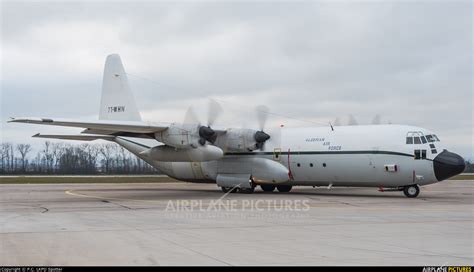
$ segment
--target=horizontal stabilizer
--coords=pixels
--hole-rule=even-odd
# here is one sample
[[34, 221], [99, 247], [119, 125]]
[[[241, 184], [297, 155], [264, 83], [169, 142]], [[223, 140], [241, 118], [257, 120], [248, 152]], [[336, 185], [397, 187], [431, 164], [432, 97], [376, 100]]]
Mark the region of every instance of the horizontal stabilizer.
[[40, 138], [57, 139], [70, 140], [91, 141], [100, 139], [105, 140], [114, 140], [115, 138], [114, 136], [100, 135], [46, 135], [38, 133], [34, 135], [31, 137]]

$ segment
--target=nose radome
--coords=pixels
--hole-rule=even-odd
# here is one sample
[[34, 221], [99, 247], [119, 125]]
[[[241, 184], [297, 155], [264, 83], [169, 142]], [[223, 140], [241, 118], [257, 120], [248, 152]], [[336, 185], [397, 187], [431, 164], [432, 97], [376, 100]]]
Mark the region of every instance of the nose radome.
[[465, 161], [460, 155], [445, 150], [435, 157], [433, 161], [434, 172], [436, 177], [438, 181], [441, 181], [451, 177], [459, 174], [463, 172], [465, 168]]

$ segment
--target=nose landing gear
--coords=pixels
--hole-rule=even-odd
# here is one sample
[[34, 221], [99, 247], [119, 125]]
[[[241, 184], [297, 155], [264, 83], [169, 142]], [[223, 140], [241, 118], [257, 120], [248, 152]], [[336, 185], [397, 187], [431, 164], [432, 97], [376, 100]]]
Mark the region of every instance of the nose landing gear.
[[404, 186], [403, 188], [403, 191], [406, 197], [410, 198], [414, 198], [418, 196], [420, 191], [420, 189], [418, 185], [415, 184], [413, 185]]

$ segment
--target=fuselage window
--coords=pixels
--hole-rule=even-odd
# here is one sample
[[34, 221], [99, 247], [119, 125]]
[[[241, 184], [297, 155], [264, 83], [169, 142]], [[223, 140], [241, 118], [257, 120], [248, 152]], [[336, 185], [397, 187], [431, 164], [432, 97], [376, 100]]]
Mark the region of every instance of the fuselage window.
[[414, 150], [414, 159], [417, 160], [423, 159], [427, 159], [427, 151], [426, 149], [420, 150], [421, 149], [418, 149]]
[[425, 137], [423, 136], [420, 137], [423, 144], [427, 143], [427, 141]]
[[406, 144], [413, 144], [413, 137], [407, 137], [406, 140]]
[[297, 167], [300, 167], [301, 166], [300, 163], [297, 163]]
[[420, 150], [414, 150], [414, 158], [415, 160], [419, 160], [421, 158], [421, 154]]
[[420, 137], [414, 137], [414, 144], [421, 144], [421, 142]]
[[313, 167], [313, 163], [310, 163], [310, 167]]

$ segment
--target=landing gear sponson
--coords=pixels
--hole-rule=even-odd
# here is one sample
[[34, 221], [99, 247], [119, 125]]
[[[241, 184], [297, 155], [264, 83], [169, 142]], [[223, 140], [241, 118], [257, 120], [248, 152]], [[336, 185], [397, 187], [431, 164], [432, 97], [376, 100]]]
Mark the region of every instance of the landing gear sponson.
[[[384, 191], [403, 191], [404, 195], [409, 198], [415, 198], [419, 195], [420, 191], [420, 187], [416, 184], [412, 185], [409, 185], [393, 189], [383, 190]], [[272, 192], [276, 189], [282, 193], [291, 191], [292, 187], [291, 185], [279, 185], [265, 184], [261, 184], [260, 187], [265, 192]], [[256, 185], [255, 185], [250, 188], [242, 188], [234, 187], [236, 188], [225, 187], [221, 187], [221, 190], [225, 193], [232, 191], [229, 193], [253, 193], [255, 189]]]

